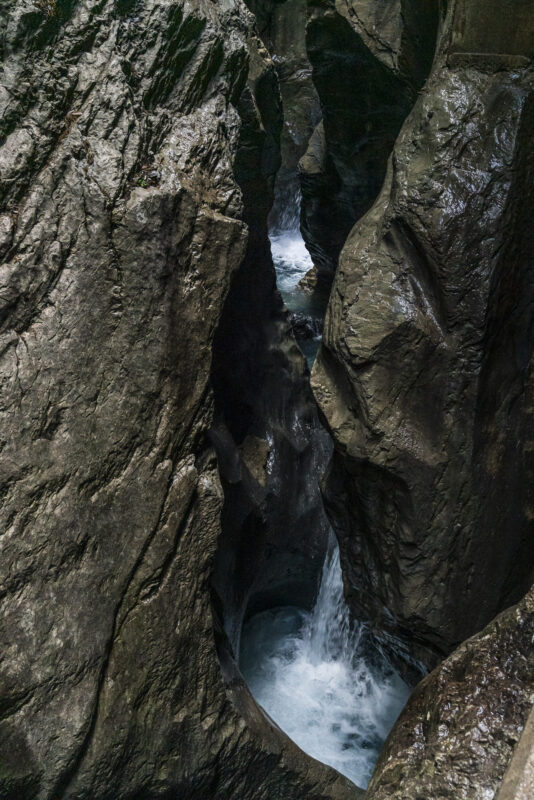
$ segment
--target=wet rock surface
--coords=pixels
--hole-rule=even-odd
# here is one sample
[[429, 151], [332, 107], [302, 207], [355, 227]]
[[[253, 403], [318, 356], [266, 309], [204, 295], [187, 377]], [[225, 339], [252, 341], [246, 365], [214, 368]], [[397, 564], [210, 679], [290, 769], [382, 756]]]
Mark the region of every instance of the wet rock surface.
[[427, 800], [432, 797], [471, 800], [495, 797], [531, 709], [534, 684], [534, 656], [532, 645], [534, 630], [534, 595], [532, 591], [519, 605], [503, 613], [482, 632], [463, 644], [417, 687], [385, 745], [366, 796], [368, 800]]
[[313, 339], [318, 338], [322, 335], [323, 327], [323, 321], [305, 313], [293, 312], [290, 317], [292, 330], [297, 340], [302, 339]]
[[337, 443], [327, 494], [340, 538], [354, 611], [383, 629], [405, 636], [429, 665], [522, 596], [532, 581], [534, 558], [532, 539], [532, 344], [528, 308], [532, 301], [531, 267], [534, 243], [526, 219], [532, 214], [532, 194], [525, 188], [532, 179], [533, 149], [527, 132], [532, 126], [533, 76], [529, 68], [506, 67], [501, 55], [493, 62], [474, 54], [469, 62], [451, 66], [452, 11], [435, 68], [396, 143], [384, 188], [372, 210], [352, 231], [342, 254], [325, 325], [324, 344], [313, 378], [315, 392]]
[[320, 98], [324, 123], [314, 134], [307, 153], [300, 164], [303, 195], [302, 230], [314, 262], [324, 279], [331, 281], [336, 268], [339, 254], [353, 225], [370, 207], [378, 195], [385, 176], [387, 161], [403, 122], [408, 114], [431, 67], [439, 19], [439, 0], [389, 0], [379, 3], [369, 3], [358, 0], [309, 0], [310, 17], [307, 32], [307, 50], [313, 69], [313, 80]]
[[305, 152], [311, 135], [321, 116], [319, 100], [312, 79], [306, 46], [307, 0], [247, 0], [247, 4], [256, 17], [259, 34], [272, 57], [279, 81], [284, 117], [281, 138], [281, 167], [277, 174], [274, 206], [271, 216], [271, 227], [285, 229], [299, 221], [288, 218], [288, 206], [291, 212], [298, 205], [292, 200], [300, 193], [300, 182], [297, 169], [299, 160]]
[[[294, 337], [316, 335], [307, 318], [289, 317], [276, 290], [266, 230], [282, 142], [287, 182], [317, 119], [302, 42], [289, 49], [305, 11], [303, 1], [255, 4], [260, 31], [286, 43], [276, 70], [241, 0], [117, 0], [0, 0], [1, 81], [0, 92], [0, 494], [0, 795], [3, 800], [207, 800], [346, 800], [364, 795], [334, 771], [305, 756], [255, 704], [234, 663], [244, 618], [274, 604], [313, 603], [329, 528], [315, 484], [329, 450]], [[415, 102], [395, 146], [382, 194], [344, 246], [313, 386], [337, 445], [325, 492], [340, 541], [350, 607], [388, 642], [392, 634], [431, 666], [526, 592], [534, 574], [532, 327], [533, 42], [529, 2], [453, 2], [430, 80], [416, 99], [433, 57], [437, 3], [311, 0], [308, 45], [325, 114], [301, 163], [305, 200], [304, 225], [317, 268], [313, 283], [329, 280], [351, 223], [369, 209], [380, 188], [394, 139]], [[368, 799], [486, 798], [496, 792], [532, 702], [532, 594], [525, 599], [455, 651], [421, 684], [386, 744]], [[283, 129], [277, 70], [297, 134]]]

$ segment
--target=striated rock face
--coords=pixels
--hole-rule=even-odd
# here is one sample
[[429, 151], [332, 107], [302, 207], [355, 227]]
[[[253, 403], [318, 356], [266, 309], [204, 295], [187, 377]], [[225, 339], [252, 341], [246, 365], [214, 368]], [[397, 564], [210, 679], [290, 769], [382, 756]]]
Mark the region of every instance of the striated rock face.
[[425, 800], [432, 798], [450, 798], [456, 800], [475, 800], [495, 797], [532, 705], [534, 685], [534, 655], [532, 644], [534, 633], [534, 592], [530, 593], [519, 605], [502, 614], [480, 634], [468, 640], [418, 686], [387, 741], [366, 796], [367, 800]]
[[[224, 499], [208, 431], [212, 425], [211, 351], [231, 279], [246, 257], [248, 237], [242, 195], [233, 176], [238, 158], [245, 158], [238, 105], [247, 77], [252, 19], [240, 1], [110, 1], [0, 2], [3, 73], [0, 92], [1, 420], [2, 535], [0, 541], [0, 794], [4, 800], [197, 798], [348, 797], [347, 781], [308, 759], [263, 717], [234, 676], [233, 695], [221, 676], [211, 616], [211, 577]], [[249, 461], [258, 449], [245, 448]]]
[[384, 179], [388, 157], [404, 120], [408, 114], [429, 71], [434, 53], [439, 16], [439, 0], [389, 0], [377, 4], [358, 0], [309, 0], [310, 19], [307, 31], [308, 54], [313, 67], [313, 80], [320, 98], [325, 125], [317, 130], [310, 144], [310, 149], [300, 164], [303, 195], [302, 223], [304, 237], [323, 281], [331, 281], [343, 245], [354, 223], [367, 211], [378, 195]]
[[[335, 772], [306, 757], [255, 705], [235, 665], [241, 626], [247, 615], [276, 603], [313, 602], [328, 529], [315, 483], [328, 450], [287, 316], [276, 290], [267, 237], [282, 126], [276, 74], [242, 0], [0, 0], [0, 416], [0, 795], [3, 800], [318, 800], [359, 798], [363, 794]], [[512, 35], [507, 25], [480, 39], [481, 2], [451, 6], [441, 54], [430, 82], [397, 143], [384, 193], [347, 243], [330, 308], [315, 389], [337, 444], [326, 495], [339, 532], [352, 608], [387, 633], [404, 635], [429, 664], [523, 593], [532, 578], [532, 456], [531, 325], [532, 201], [527, 189], [533, 179], [531, 42], [525, 0], [516, 0], [525, 26]], [[340, 225], [313, 233], [319, 267], [330, 272], [348, 224], [370, 205], [383, 175], [387, 154], [429, 66], [437, 5], [314, 2], [309, 42], [320, 92], [332, 97], [306, 155]], [[448, 659], [419, 689], [387, 746], [371, 788], [371, 798], [437, 796], [451, 786], [467, 800], [475, 790], [494, 791], [526, 714], [531, 686], [532, 600], [531, 596]], [[287, 0], [268, 11], [282, 41], [303, 19], [303, 2]], [[310, 86], [299, 39], [284, 91]], [[293, 165], [306, 137], [288, 142], [283, 165]], [[369, 90], [357, 95], [354, 67]], [[304, 132], [304, 105], [294, 118]]]
[[533, 515], [533, 413], [531, 304], [534, 243], [531, 224], [534, 151], [530, 133], [534, 119], [533, 75], [527, 58], [506, 54], [507, 40], [503, 37], [496, 54], [470, 54], [454, 50], [460, 17], [451, 6], [440, 54], [432, 74], [396, 143], [383, 191], [371, 211], [352, 231], [342, 254], [325, 326], [324, 346], [314, 373], [314, 389], [336, 440], [336, 452], [328, 484], [329, 503], [340, 537], [353, 609], [385, 630], [414, 638], [420, 654], [430, 664], [522, 596], [532, 582], [534, 562]]

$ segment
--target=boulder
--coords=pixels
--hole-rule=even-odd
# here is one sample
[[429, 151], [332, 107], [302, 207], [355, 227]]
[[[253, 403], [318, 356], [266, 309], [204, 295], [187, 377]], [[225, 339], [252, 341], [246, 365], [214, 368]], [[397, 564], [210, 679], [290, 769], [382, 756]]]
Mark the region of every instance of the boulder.
[[[366, 795], [366, 800], [425, 800], [429, 798], [468, 800], [496, 797], [515, 748], [524, 746], [522, 732], [532, 707], [534, 683], [534, 656], [532, 646], [534, 631], [534, 594], [532, 590], [519, 604], [500, 615], [481, 633], [465, 642], [418, 686], [385, 744]], [[531, 794], [517, 795], [517, 800], [527, 799]], [[515, 798], [514, 794], [503, 794], [502, 799]], [[532, 747], [532, 733], [528, 741]]]

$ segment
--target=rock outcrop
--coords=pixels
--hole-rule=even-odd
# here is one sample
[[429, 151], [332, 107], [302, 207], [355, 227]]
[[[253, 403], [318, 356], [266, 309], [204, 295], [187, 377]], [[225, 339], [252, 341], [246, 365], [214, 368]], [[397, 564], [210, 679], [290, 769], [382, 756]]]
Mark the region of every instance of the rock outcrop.
[[533, 511], [534, 441], [531, 319], [534, 240], [532, 233], [534, 152], [531, 135], [534, 107], [531, 29], [526, 28], [522, 45], [507, 40], [512, 26], [501, 25], [500, 16], [484, 16], [488, 39], [485, 53], [478, 28], [473, 31], [466, 20], [479, 20], [473, 7], [469, 17], [459, 5], [451, 5], [435, 67], [396, 143], [384, 188], [374, 207], [353, 230], [342, 253], [325, 325], [324, 343], [313, 378], [315, 392], [337, 443], [327, 493], [341, 543], [351, 602], [356, 613], [384, 630], [406, 637], [430, 665], [526, 593], [532, 581], [534, 566]]
[[495, 800], [527, 800], [534, 795], [534, 707], [533, 707], [526, 722], [520, 739], [514, 750], [513, 755]]
[[367, 800], [423, 800], [449, 798], [456, 800], [476, 800], [495, 797], [531, 709], [534, 686], [534, 652], [532, 646], [534, 631], [534, 591], [530, 593], [519, 605], [503, 613], [481, 633], [466, 642], [446, 660], [418, 686], [387, 741], [366, 795]]
[[310, 18], [307, 31], [307, 50], [313, 69], [313, 80], [321, 101], [323, 121], [310, 143], [310, 148], [300, 164], [303, 197], [302, 214], [303, 234], [322, 282], [331, 282], [337, 265], [339, 254], [354, 223], [369, 209], [381, 189], [389, 156], [401, 127], [413, 105], [432, 64], [440, 15], [438, 0], [389, 0], [377, 4], [357, 0], [309, 0]]
[[[0, 0], [0, 420], [0, 795], [3, 800], [302, 800], [355, 800], [364, 794], [332, 770], [304, 755], [254, 703], [235, 663], [245, 617], [276, 603], [312, 604], [329, 531], [316, 484], [329, 449], [307, 382], [307, 371], [276, 288], [266, 232], [282, 138], [287, 181], [316, 119], [301, 106], [294, 117], [300, 139], [283, 135], [276, 69], [257, 37], [253, 16], [239, 0]], [[398, 635], [430, 665], [524, 594], [533, 577], [533, 493], [532, 289], [534, 147], [533, 35], [528, 0], [458, 0], [450, 9], [434, 71], [399, 137], [380, 199], [349, 237], [335, 284], [313, 385], [337, 446], [325, 493], [339, 535], [351, 609], [384, 635]], [[429, 69], [439, 4], [389, 0], [384, 5], [312, 0], [309, 48], [326, 114], [306, 153], [306, 171], [319, 215], [329, 201], [336, 226], [306, 218], [319, 269], [330, 275], [349, 225], [374, 201], [393, 141]], [[532, 694], [532, 594], [454, 652], [418, 689], [388, 742], [369, 791], [369, 799], [459, 796], [495, 791], [528, 711]], [[257, 6], [281, 36], [303, 23], [303, 0]], [[312, 91], [300, 41], [280, 71], [283, 92]]]
[[[199, 798], [319, 798], [355, 796], [347, 781], [303, 755], [254, 705], [237, 675], [221, 674], [212, 621], [212, 575], [224, 498], [209, 433], [213, 420], [212, 348], [231, 280], [246, 258], [249, 233], [234, 170], [243, 143], [238, 105], [247, 81], [252, 18], [240, 0], [207, 1], [4, 0], [0, 4], [0, 29], [3, 76], [0, 92], [1, 415], [0, 732], [0, 794], [4, 800]], [[258, 461], [249, 442], [244, 458]]]

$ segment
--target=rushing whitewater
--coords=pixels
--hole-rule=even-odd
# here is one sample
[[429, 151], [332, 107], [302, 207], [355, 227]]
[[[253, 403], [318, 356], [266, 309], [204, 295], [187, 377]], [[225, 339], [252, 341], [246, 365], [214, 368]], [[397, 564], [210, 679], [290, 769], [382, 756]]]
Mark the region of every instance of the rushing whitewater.
[[[308, 754], [330, 765], [362, 787], [366, 787], [384, 741], [411, 691], [389, 664], [368, 632], [362, 627], [352, 630], [344, 597], [337, 542], [333, 539], [324, 567], [317, 602], [312, 612], [294, 607], [276, 608], [254, 616], [243, 629], [241, 640], [240, 667], [254, 697], [276, 723]], [[292, 316], [293, 330], [311, 368], [320, 344], [326, 298], [301, 288], [300, 282], [313, 265], [298, 227], [300, 197], [290, 197], [278, 228], [270, 237], [278, 287]]]
[[322, 323], [325, 312], [325, 297], [302, 289], [299, 284], [311, 268], [313, 264], [300, 232], [295, 222], [294, 227], [284, 229], [271, 233], [270, 238], [272, 255], [277, 277], [277, 285], [286, 306], [292, 313], [296, 322], [305, 322], [305, 328], [312, 333], [304, 338], [298, 336], [296, 332], [298, 342], [311, 368], [315, 359], [321, 340]]
[[335, 768], [361, 787], [366, 787], [384, 741], [408, 697], [410, 689], [385, 659], [364, 629], [352, 630], [344, 600], [338, 548], [336, 544], [325, 562], [320, 590], [314, 611], [309, 612], [293, 607], [269, 610], [253, 617], [243, 630], [240, 664], [244, 676], [254, 697], [276, 723], [308, 754]]
[[292, 297], [300, 281], [313, 266], [310, 256], [300, 233], [298, 229], [280, 231], [270, 235], [270, 240], [273, 259], [277, 273], [277, 284], [282, 295]]

